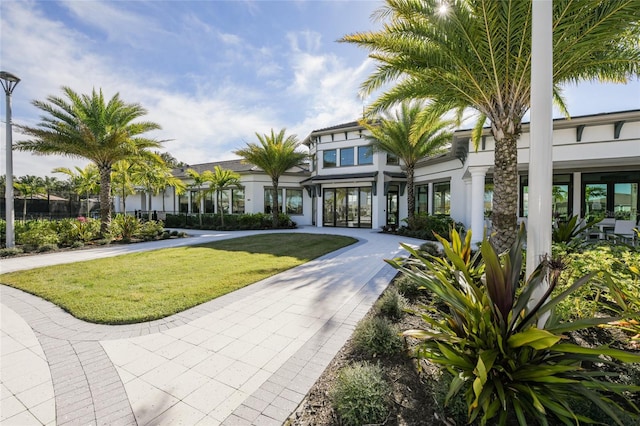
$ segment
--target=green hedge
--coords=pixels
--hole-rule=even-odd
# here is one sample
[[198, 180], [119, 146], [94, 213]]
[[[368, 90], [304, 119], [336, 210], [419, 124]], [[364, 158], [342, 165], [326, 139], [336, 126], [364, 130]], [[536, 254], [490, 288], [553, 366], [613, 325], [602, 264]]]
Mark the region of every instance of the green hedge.
[[[220, 215], [218, 214], [208, 213], [200, 215], [192, 213], [188, 214], [167, 214], [165, 220], [165, 226], [171, 228], [205, 229], [216, 230], [250, 230], [269, 229], [273, 228], [272, 215], [263, 213], [227, 214], [224, 215], [224, 226], [222, 225]], [[279, 217], [279, 228], [296, 228], [296, 223], [292, 221], [288, 215], [281, 213]]]

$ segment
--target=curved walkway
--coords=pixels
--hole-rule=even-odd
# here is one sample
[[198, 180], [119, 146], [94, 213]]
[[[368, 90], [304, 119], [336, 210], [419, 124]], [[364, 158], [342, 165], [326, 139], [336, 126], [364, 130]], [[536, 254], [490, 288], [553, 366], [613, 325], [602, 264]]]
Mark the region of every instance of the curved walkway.
[[[91, 324], [76, 319], [51, 303], [7, 286], [0, 286], [2, 314], [2, 354], [0, 374], [2, 386], [1, 424], [6, 425], [48, 424], [97, 425], [281, 425], [297, 406], [389, 282], [397, 272], [381, 260], [401, 255], [399, 241], [420, 242], [367, 230], [305, 227], [289, 232], [330, 233], [358, 237], [358, 243], [183, 312], [160, 320], [132, 325], [114, 326]], [[188, 245], [248, 235], [253, 232], [191, 232], [192, 238], [0, 260], [0, 270], [4, 272], [181, 245]]]

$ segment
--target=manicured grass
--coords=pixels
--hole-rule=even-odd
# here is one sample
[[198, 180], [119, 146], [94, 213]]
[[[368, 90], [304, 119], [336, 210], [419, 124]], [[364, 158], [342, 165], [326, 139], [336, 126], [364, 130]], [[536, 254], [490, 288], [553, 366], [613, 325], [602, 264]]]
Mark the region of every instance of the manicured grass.
[[120, 324], [141, 322], [165, 317], [226, 294], [356, 242], [354, 238], [326, 235], [291, 233], [258, 235], [193, 246], [165, 249], [96, 260], [42, 268], [0, 275], [0, 282], [39, 296], [58, 305], [78, 318], [95, 323]]

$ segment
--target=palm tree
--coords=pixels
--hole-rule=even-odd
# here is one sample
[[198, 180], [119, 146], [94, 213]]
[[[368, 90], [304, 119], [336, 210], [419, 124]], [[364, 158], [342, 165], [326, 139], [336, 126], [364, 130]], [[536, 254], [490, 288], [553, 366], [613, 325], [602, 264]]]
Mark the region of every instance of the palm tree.
[[158, 155], [154, 154], [148, 156], [144, 159], [137, 162], [133, 170], [132, 177], [133, 181], [144, 188], [147, 194], [148, 202], [148, 216], [151, 221], [152, 217], [152, 197], [164, 191], [167, 186], [172, 186], [177, 189], [177, 194], [184, 189], [184, 185], [181, 180], [174, 176], [171, 171], [171, 167]]
[[286, 129], [283, 128], [277, 135], [272, 128], [270, 135], [266, 134], [262, 135], [255, 133], [260, 143], [247, 143], [246, 147], [233, 152], [240, 157], [246, 162], [252, 164], [262, 169], [271, 178], [273, 187], [273, 227], [277, 229], [279, 222], [279, 217], [280, 207], [278, 201], [278, 190], [279, 178], [288, 170], [294, 167], [302, 164], [307, 157], [306, 153], [296, 151], [300, 144], [295, 135], [290, 135], [285, 137]]
[[98, 193], [101, 191], [100, 184], [100, 178], [98, 169], [94, 164], [90, 163], [86, 167], [82, 168], [75, 166], [75, 171], [68, 168], [62, 167], [56, 168], [51, 171], [54, 173], [62, 173], [69, 176], [74, 191], [79, 195], [86, 195], [86, 216], [90, 217], [90, 195]]
[[101, 234], [107, 233], [111, 217], [111, 174], [114, 164], [121, 160], [133, 158], [150, 149], [160, 147], [161, 142], [139, 136], [150, 131], [160, 129], [158, 124], [144, 121], [132, 122], [148, 113], [140, 104], [128, 104], [121, 100], [118, 93], [106, 103], [101, 89], [98, 93], [94, 88], [91, 95], [79, 95], [67, 86], [62, 88], [67, 99], [50, 95], [46, 101], [35, 100], [31, 103], [46, 114], [35, 127], [25, 126], [18, 126], [23, 133], [34, 138], [16, 143], [16, 148], [23, 151], [31, 151], [38, 154], [55, 154], [88, 159], [97, 166], [100, 176], [100, 200]]
[[31, 200], [33, 200], [33, 197], [45, 193], [44, 181], [41, 177], [30, 175], [22, 176], [14, 183], [14, 188], [22, 195], [23, 199], [23, 220], [26, 220], [27, 208], [27, 197]]
[[224, 212], [222, 206], [222, 201], [221, 196], [223, 191], [235, 187], [240, 187], [240, 175], [231, 170], [220, 168], [222, 167], [216, 165], [213, 172], [209, 177], [210, 191], [214, 191], [216, 196], [216, 202], [220, 213], [221, 225], [224, 226]]
[[195, 201], [198, 207], [198, 214], [200, 227], [202, 227], [202, 201], [208, 192], [207, 183], [211, 181], [212, 173], [210, 170], [206, 170], [201, 173], [199, 173], [193, 169], [187, 169], [185, 173], [194, 181], [188, 185], [191, 189], [196, 189], [197, 193], [196, 196]]
[[370, 141], [374, 150], [382, 151], [393, 154], [401, 160], [407, 177], [408, 217], [411, 223], [415, 213], [414, 178], [414, 170], [417, 162], [424, 158], [433, 156], [441, 152], [444, 147], [451, 142], [452, 133], [446, 130], [455, 122], [451, 120], [444, 120], [439, 117], [430, 117], [425, 111], [421, 103], [407, 101], [402, 103], [400, 109], [393, 114], [388, 113], [382, 120], [367, 121], [363, 120], [361, 124], [372, 133], [364, 137]]
[[51, 205], [50, 207], [51, 202], [50, 197], [51, 197], [51, 193], [57, 189], [59, 185], [59, 180], [55, 177], [45, 176], [43, 180], [43, 186], [46, 192], [47, 198], [47, 210], [49, 215], [51, 212]]
[[120, 197], [122, 201], [123, 213], [126, 213], [126, 197], [135, 193], [134, 185], [132, 179], [132, 169], [135, 163], [125, 159], [119, 161], [113, 165], [111, 176], [113, 195], [116, 195]]
[[[427, 99], [441, 111], [473, 109], [480, 115], [472, 138], [477, 144], [486, 119], [490, 121], [491, 133], [496, 142], [493, 180], [495, 187], [492, 214], [493, 227], [497, 234], [492, 241], [499, 250], [506, 249], [515, 240], [517, 216], [517, 140], [521, 132], [521, 121], [530, 106], [531, 76], [531, 31], [532, 9], [530, 1], [447, 0], [447, 13], [442, 13], [442, 0], [386, 0], [386, 4], [378, 13], [379, 19], [389, 19], [379, 31], [346, 35], [342, 40], [369, 49], [371, 57], [378, 62], [377, 68], [362, 85], [362, 92], [369, 94], [391, 83], [397, 83], [377, 99], [369, 108], [370, 113], [380, 112], [405, 99]], [[555, 101], [563, 112], [567, 112], [561, 96], [560, 84], [588, 80], [623, 82], [639, 73], [640, 61], [638, 13], [640, 0], [605, 1], [601, 0], [553, 0], [553, 76]]]

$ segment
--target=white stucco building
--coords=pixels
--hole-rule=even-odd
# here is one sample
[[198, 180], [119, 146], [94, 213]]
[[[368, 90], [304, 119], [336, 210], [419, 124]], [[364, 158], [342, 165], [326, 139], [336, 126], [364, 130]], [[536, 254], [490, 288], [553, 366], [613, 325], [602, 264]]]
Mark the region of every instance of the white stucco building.
[[[407, 217], [406, 178], [397, 159], [383, 152], [373, 152], [363, 135], [366, 131], [357, 121], [312, 131], [302, 142], [309, 150], [310, 160], [308, 166], [292, 169], [280, 181], [282, 208], [297, 224], [324, 227], [352, 227], [377, 228], [389, 224], [401, 224], [402, 219]], [[640, 154], [640, 109], [554, 120], [553, 143], [553, 209], [556, 216], [603, 214], [608, 217], [639, 220]], [[445, 214], [473, 229], [475, 235], [480, 235], [491, 208], [494, 141], [486, 128], [477, 151], [470, 140], [471, 130], [455, 131], [449, 152], [436, 158], [428, 158], [417, 164], [415, 171], [416, 211], [434, 214]], [[218, 166], [239, 172], [244, 188], [227, 191], [221, 206], [229, 213], [243, 213], [270, 212], [270, 179], [259, 168], [236, 160], [189, 166], [199, 172]], [[519, 198], [519, 216], [526, 219], [528, 211], [529, 125], [525, 123], [518, 144]], [[152, 210], [172, 212], [196, 212], [194, 188], [184, 195], [175, 197], [171, 189], [160, 195], [152, 199]], [[147, 210], [146, 194], [140, 193], [127, 198], [127, 211]], [[217, 212], [213, 196], [200, 205], [204, 212]], [[177, 176], [187, 180], [183, 170], [176, 170]]]

